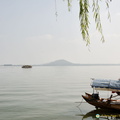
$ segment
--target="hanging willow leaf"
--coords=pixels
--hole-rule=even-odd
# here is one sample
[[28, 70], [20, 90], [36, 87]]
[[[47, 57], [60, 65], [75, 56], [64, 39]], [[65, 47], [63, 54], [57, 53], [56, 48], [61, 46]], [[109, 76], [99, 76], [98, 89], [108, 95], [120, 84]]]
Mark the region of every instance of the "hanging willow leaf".
[[79, 17], [80, 21], [81, 33], [84, 41], [85, 40], [86, 41], [86, 45], [89, 45], [90, 43], [89, 30], [88, 32], [89, 28], [89, 23], [90, 25], [89, 20], [89, 9], [88, 11], [89, 5], [89, 0], [80, 0], [79, 3], [80, 8]]
[[93, 0], [93, 6], [92, 4], [93, 10], [93, 17], [95, 21], [96, 25], [96, 29], [100, 32], [101, 36], [101, 41], [104, 42], [105, 40], [104, 41], [104, 36], [102, 30], [101, 20], [100, 17], [100, 13], [99, 0]]
[[[89, 4], [89, 0], [79, 0], [79, 5], [80, 9], [79, 13], [80, 25], [82, 37], [85, 42], [86, 40], [86, 42], [87, 47], [90, 43], [89, 27], [90, 24], [89, 19], [89, 10], [90, 6]], [[105, 41], [103, 33], [101, 21], [100, 16], [100, 9], [99, 2], [102, 2], [102, 0], [92, 0], [92, 7], [93, 17], [95, 21], [96, 27], [96, 28], [101, 35], [101, 41], [103, 42]], [[111, 0], [104, 0], [104, 1], [106, 4], [108, 11], [108, 19], [110, 19], [109, 6], [110, 1], [113, 1]], [[70, 12], [71, 4], [72, 0], [67, 0], [68, 2], [68, 9]], [[90, 1], [91, 3], [91, 0]]]
[[111, 19], [109, 9], [109, 5], [110, 1], [108, 0], [106, 0], [106, 4], [108, 12], [108, 18], [111, 22]]
[[72, 5], [71, 4], [72, 0], [68, 0], [68, 11], [70, 11]]

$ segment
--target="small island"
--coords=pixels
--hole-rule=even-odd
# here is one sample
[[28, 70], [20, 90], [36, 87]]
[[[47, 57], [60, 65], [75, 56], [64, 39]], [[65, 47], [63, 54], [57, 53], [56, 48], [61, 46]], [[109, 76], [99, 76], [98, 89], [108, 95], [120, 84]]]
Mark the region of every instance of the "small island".
[[23, 65], [22, 68], [32, 68], [32, 66], [30, 65]]

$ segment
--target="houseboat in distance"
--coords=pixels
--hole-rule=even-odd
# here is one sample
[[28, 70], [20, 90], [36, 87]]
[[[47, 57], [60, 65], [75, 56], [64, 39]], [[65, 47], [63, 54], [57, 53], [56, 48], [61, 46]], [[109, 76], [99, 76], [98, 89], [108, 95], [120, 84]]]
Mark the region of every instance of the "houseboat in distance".
[[22, 68], [32, 68], [32, 66], [30, 65], [23, 65]]
[[[87, 102], [92, 105], [96, 107], [96, 109], [100, 108], [105, 109], [120, 110], [120, 98], [118, 98], [120, 95], [120, 80], [112, 80], [96, 79], [92, 79], [93, 81], [91, 85], [92, 89], [93, 87], [93, 92], [92, 94], [86, 93], [84, 94], [86, 95], [82, 95], [82, 96], [86, 102]], [[110, 94], [109, 98], [101, 98], [100, 99], [98, 90], [111, 91], [111, 96]]]

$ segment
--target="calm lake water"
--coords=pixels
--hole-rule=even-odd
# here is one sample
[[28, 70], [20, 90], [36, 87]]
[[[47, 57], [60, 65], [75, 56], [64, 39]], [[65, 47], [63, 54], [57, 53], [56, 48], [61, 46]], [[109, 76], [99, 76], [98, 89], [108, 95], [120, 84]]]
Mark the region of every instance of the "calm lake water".
[[[104, 111], [102, 114], [101, 111], [96, 111], [94, 107], [84, 102], [80, 106], [80, 102], [83, 100], [82, 99], [81, 95], [85, 92], [90, 92], [91, 94], [92, 90], [90, 86], [91, 81], [90, 78], [112, 79], [116, 79], [120, 78], [120, 66], [68, 66], [62, 67], [58, 66], [54, 67], [46, 67], [44, 66], [34, 67], [31, 69], [22, 69], [21, 67], [7, 66], [0, 66], [0, 120], [83, 120], [81, 119], [88, 120], [99, 120], [97, 119], [103, 120], [106, 118], [109, 120], [115, 120], [115, 117], [117, 117], [116, 120], [120, 120], [120, 115], [118, 112], [112, 111], [113, 112]], [[106, 92], [100, 92], [101, 97], [106, 97], [110, 95], [110, 93]], [[96, 118], [96, 114], [98, 114], [101, 116], [98, 118]]]

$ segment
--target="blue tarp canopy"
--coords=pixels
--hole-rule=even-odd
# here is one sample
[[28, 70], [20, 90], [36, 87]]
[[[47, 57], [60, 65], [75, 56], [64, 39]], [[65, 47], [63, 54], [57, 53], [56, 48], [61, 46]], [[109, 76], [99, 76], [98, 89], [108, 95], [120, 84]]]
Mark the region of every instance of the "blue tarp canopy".
[[120, 91], [120, 80], [108, 80], [98, 79], [94, 79], [91, 85], [93, 87], [97, 89], [105, 90], [116, 91]]

